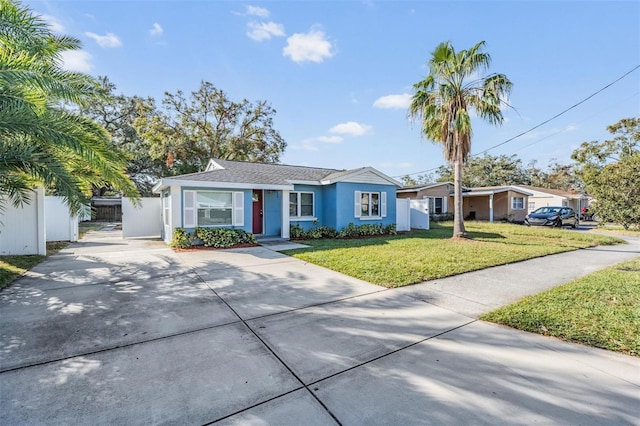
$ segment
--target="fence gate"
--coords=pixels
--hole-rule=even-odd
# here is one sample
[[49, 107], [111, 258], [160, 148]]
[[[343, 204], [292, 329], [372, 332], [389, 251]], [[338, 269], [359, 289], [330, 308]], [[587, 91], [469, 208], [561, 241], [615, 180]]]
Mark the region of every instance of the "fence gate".
[[411, 214], [410, 212], [411, 218], [410, 222], [411, 228], [420, 229], [429, 229], [430, 225], [429, 219], [429, 200], [411, 200], [410, 202]]
[[150, 237], [160, 237], [162, 232], [161, 203], [161, 198], [141, 198], [139, 207], [134, 206], [130, 199], [122, 197], [122, 230], [123, 238]]
[[410, 199], [397, 198], [396, 201], [396, 231], [409, 231], [411, 228], [411, 220], [410, 207]]

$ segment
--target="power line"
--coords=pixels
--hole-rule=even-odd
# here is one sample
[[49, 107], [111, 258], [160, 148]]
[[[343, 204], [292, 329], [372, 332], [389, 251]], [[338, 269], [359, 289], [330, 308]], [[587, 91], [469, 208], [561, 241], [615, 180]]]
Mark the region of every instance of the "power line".
[[563, 115], [569, 111], [575, 108], [600, 93], [627, 76], [640, 67], [640, 65], [638, 65], [623, 75], [587, 97], [584, 99], [566, 109], [550, 118], [535, 126], [526, 131], [519, 134], [505, 141], [484, 150], [476, 154], [471, 155], [476, 156], [480, 155], [514, 140], [538, 128]]
[[[607, 89], [627, 76], [636, 70], [640, 68], [640, 64], [639, 64], [615, 80], [593, 93], [587, 97], [550, 118], [527, 130], [498, 144], [497, 144], [470, 156], [478, 156], [498, 147], [502, 146], [544, 125], [561, 116], [592, 98]], [[394, 178], [406, 176], [411, 176], [423, 173], [426, 173], [437, 170], [440, 166], [426, 170], [402, 175], [394, 176]]]

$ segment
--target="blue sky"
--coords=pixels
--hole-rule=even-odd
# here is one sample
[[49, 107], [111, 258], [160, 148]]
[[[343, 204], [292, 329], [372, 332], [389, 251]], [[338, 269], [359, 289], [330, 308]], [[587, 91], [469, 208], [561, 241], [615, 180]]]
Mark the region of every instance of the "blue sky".
[[[412, 85], [427, 76], [426, 64], [436, 44], [449, 39], [458, 51], [484, 40], [493, 59], [489, 72], [505, 73], [514, 84], [509, 103], [515, 108], [506, 110], [504, 126], [493, 127], [475, 119], [472, 152], [477, 153], [521, 133], [586, 98], [640, 64], [640, 1], [307, 1], [29, 1], [24, 3], [43, 15], [56, 31], [80, 38], [84, 49], [64, 57], [67, 68], [109, 77], [125, 95], [154, 96], [158, 102], [165, 91], [195, 91], [203, 79], [211, 82], [235, 100], [267, 100], [277, 111], [273, 125], [288, 142], [282, 163], [338, 168], [373, 166], [393, 177], [436, 168], [443, 164], [441, 148], [421, 138], [419, 124], [408, 121], [406, 108]], [[538, 129], [488, 152], [493, 155], [516, 154], [526, 163], [533, 159], [544, 167], [552, 158], [568, 164], [571, 152], [583, 141], [607, 139], [606, 126], [626, 117], [640, 116], [640, 68], [583, 104]]]

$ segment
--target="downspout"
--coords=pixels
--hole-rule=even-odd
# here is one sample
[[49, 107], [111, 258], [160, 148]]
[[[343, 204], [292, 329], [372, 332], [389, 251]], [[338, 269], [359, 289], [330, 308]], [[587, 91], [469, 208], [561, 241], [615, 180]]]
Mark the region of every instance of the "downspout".
[[494, 211], [493, 204], [494, 198], [494, 194], [492, 191], [489, 196], [489, 200], [490, 218], [490, 223], [493, 223], [494, 221]]

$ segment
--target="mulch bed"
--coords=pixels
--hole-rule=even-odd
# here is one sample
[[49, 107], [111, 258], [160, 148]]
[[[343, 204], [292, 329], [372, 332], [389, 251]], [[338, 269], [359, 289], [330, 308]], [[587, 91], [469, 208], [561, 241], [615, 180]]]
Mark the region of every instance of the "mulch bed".
[[176, 252], [189, 252], [193, 251], [212, 250], [218, 250], [235, 249], [240, 248], [257, 247], [261, 246], [258, 244], [240, 244], [232, 246], [223, 248], [213, 247], [209, 247], [202, 245], [193, 246], [188, 248], [172, 248]]

